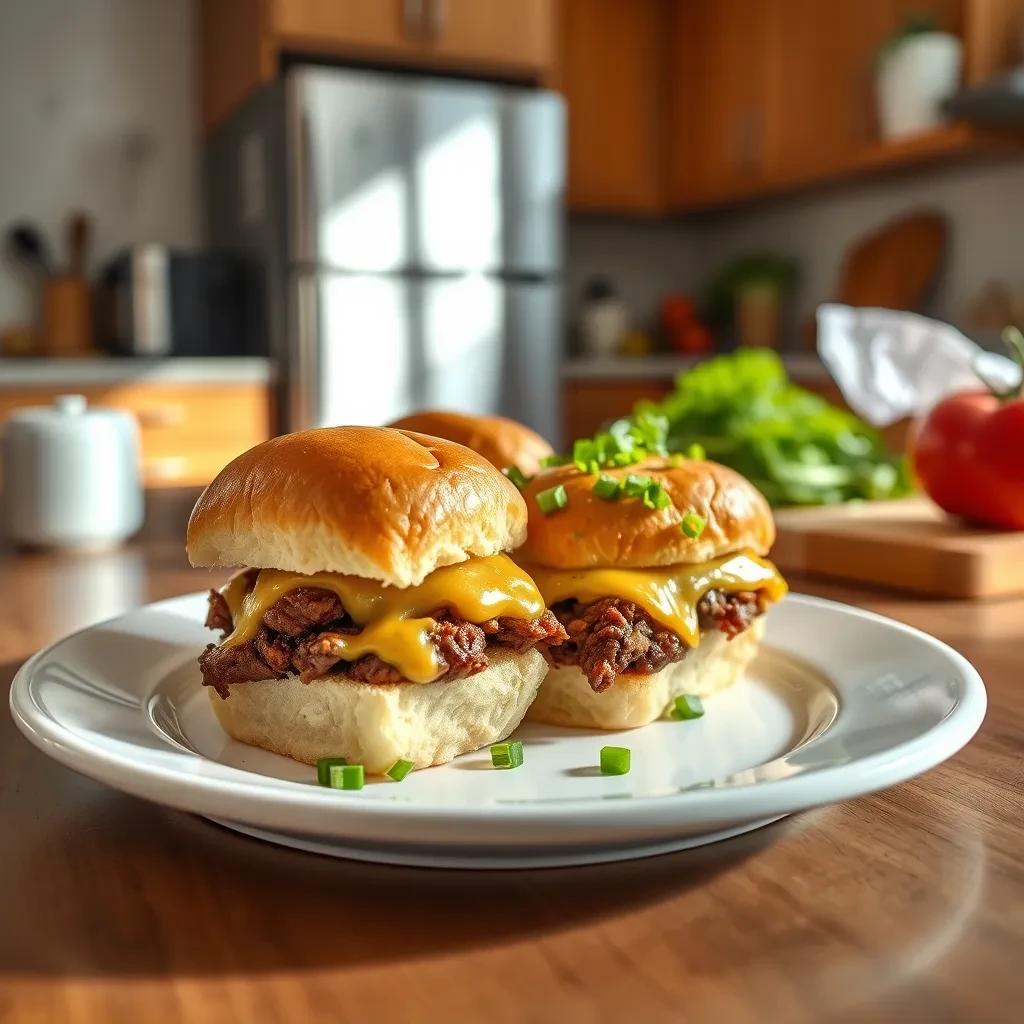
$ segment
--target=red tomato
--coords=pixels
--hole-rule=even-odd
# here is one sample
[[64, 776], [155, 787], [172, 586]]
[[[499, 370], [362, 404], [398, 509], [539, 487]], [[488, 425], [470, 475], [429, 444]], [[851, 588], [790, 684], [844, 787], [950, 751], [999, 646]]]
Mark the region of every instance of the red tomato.
[[925, 418], [912, 445], [912, 458], [915, 471], [928, 495], [945, 511], [984, 523], [1012, 529], [1024, 529], [1024, 398], [1001, 400], [991, 393], [981, 391], [954, 395], [940, 402]]

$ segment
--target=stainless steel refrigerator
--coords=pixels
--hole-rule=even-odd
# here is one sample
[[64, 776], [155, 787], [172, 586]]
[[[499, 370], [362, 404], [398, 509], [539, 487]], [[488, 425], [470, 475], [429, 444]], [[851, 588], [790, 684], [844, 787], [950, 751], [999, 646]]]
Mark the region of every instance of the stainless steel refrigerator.
[[564, 193], [564, 109], [558, 95], [534, 89], [349, 69], [297, 66], [252, 99], [207, 142], [204, 167], [209, 242], [243, 256], [250, 273], [252, 337], [279, 361], [282, 430], [340, 423], [382, 423], [422, 406], [504, 414], [520, 419], [557, 442], [559, 368], [562, 348], [560, 298]]

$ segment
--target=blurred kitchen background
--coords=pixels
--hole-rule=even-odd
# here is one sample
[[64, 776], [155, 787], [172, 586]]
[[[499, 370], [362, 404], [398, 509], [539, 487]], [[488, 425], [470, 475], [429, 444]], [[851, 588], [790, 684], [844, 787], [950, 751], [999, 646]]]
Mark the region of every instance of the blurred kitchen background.
[[674, 376], [696, 362], [740, 346], [776, 348], [795, 382], [834, 399], [838, 393], [815, 352], [815, 308], [824, 301], [916, 311], [950, 322], [986, 348], [997, 347], [1000, 328], [1024, 318], [1024, 0], [170, 0], [0, 0], [0, 232], [0, 417], [70, 392], [133, 414], [140, 430], [144, 482], [151, 488], [204, 485], [228, 459], [275, 432], [322, 423], [381, 422], [427, 405], [516, 415], [561, 444], [672, 390]]

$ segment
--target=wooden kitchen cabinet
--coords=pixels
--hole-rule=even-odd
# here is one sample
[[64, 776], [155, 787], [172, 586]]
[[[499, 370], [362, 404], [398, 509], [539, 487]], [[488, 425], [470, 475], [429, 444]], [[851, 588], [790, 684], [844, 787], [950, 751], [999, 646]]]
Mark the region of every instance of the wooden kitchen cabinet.
[[57, 396], [72, 391], [85, 396], [89, 404], [128, 411], [136, 418], [140, 435], [143, 483], [148, 487], [205, 486], [233, 458], [271, 436], [272, 413], [269, 388], [261, 383], [194, 383], [133, 381], [121, 383], [62, 386], [40, 385], [0, 391], [0, 431], [7, 416], [18, 407], [52, 404]]
[[291, 0], [202, 0], [201, 21], [203, 123], [209, 132], [255, 89], [276, 76], [283, 55], [359, 61], [412, 69], [445, 70], [537, 82], [549, 73], [554, 62], [557, 0]]
[[558, 84], [566, 99], [568, 115], [568, 204], [576, 212], [654, 214], [666, 208], [667, 38], [668, 0], [562, 0], [561, 10]]
[[1024, 0], [771, 0], [674, 0], [670, 11], [669, 203], [675, 209], [695, 209], [734, 202], [816, 183], [1008, 147], [1014, 140], [959, 123], [950, 123], [919, 137], [890, 142], [878, 139], [873, 66], [878, 48], [913, 14], [932, 13], [941, 28], [960, 35], [964, 45], [964, 81], [975, 84], [1012, 63], [1013, 42], [1024, 19]]
[[766, 136], [772, 111], [765, 97], [769, 53], [768, 46], [769, 13], [767, 0], [679, 0], [673, 5], [670, 34], [669, 72], [671, 77], [670, 118], [670, 195], [674, 205], [698, 205], [754, 188], [765, 174]]
[[553, 33], [552, 0], [422, 0], [271, 0], [269, 31], [284, 50], [331, 52], [335, 49], [355, 55], [361, 51], [378, 55], [417, 60], [463, 62], [496, 68], [541, 70], [552, 61]]

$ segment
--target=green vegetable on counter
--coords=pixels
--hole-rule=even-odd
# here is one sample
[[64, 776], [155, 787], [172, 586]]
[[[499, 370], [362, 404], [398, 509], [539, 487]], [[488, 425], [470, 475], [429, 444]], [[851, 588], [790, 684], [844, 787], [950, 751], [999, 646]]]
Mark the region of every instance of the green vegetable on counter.
[[904, 460], [889, 453], [880, 434], [849, 411], [833, 406], [821, 397], [790, 382], [778, 354], [767, 349], [744, 349], [709, 360], [678, 376], [674, 391], [659, 403], [643, 402], [636, 407], [631, 421], [642, 425], [655, 449], [659, 439], [649, 436], [659, 423], [666, 427], [661, 450], [690, 454], [702, 449], [708, 458], [740, 471], [775, 505], [808, 505], [905, 496], [912, 490]]

